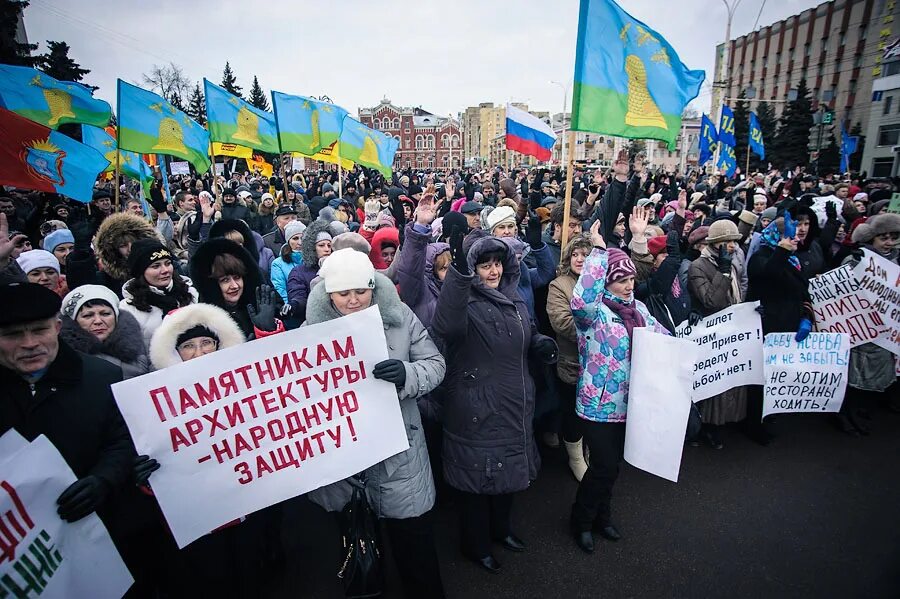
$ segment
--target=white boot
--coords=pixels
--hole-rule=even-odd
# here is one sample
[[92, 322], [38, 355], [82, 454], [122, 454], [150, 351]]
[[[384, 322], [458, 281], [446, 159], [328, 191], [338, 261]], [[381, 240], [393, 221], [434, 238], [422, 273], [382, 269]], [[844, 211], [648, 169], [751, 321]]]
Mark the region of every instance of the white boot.
[[588, 466], [584, 458], [582, 440], [580, 440], [574, 443], [565, 442], [566, 449], [569, 457], [569, 466], [576, 479], [580, 482], [587, 470]]

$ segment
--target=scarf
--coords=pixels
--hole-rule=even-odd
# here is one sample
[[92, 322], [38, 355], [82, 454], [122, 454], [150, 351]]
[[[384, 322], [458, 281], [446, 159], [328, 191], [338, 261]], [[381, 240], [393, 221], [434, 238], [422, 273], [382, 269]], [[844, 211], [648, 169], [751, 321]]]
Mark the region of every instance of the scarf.
[[622, 319], [630, 340], [633, 334], [634, 327], [644, 327], [646, 323], [641, 313], [637, 310], [635, 300], [627, 303], [620, 299], [611, 297], [604, 295], [602, 301], [607, 307]]
[[[741, 293], [738, 274], [734, 262], [732, 262], [731, 271], [731, 304], [741, 303]], [[718, 266], [717, 257], [713, 254], [711, 249], [707, 245], [701, 252], [702, 257], [709, 260], [713, 265]]]
[[147, 303], [160, 309], [164, 315], [180, 307], [178, 300], [171, 292], [174, 287], [174, 280], [169, 283], [165, 290], [150, 285], [149, 288], [151, 292], [147, 298]]
[[[769, 247], [774, 249], [778, 247], [778, 243], [782, 240], [783, 234], [778, 229], [777, 225], [774, 221], [766, 227], [761, 234], [761, 243]], [[801, 266], [798, 258], [792, 253], [789, 258], [789, 262], [797, 271], [801, 270]]]

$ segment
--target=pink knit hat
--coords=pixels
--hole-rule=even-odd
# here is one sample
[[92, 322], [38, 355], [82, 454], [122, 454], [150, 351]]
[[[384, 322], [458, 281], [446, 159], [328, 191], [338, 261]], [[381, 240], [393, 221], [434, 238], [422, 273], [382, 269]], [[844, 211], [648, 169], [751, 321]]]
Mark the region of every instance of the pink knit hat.
[[614, 283], [624, 278], [636, 275], [636, 268], [633, 262], [627, 254], [623, 251], [615, 248], [607, 249], [608, 259], [608, 268], [606, 278], [606, 284]]

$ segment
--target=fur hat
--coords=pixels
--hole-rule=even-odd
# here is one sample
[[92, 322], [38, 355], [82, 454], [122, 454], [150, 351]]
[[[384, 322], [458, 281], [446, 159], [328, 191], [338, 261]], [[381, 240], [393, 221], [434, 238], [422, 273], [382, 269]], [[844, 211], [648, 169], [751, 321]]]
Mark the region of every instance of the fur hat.
[[629, 276], [636, 276], [636, 268], [633, 262], [625, 252], [616, 248], [611, 248], [607, 250], [608, 260], [608, 268], [606, 278], [606, 284], [614, 283]]
[[26, 252], [22, 252], [16, 261], [26, 275], [31, 271], [40, 268], [53, 268], [58, 274], [60, 271], [60, 264], [58, 259], [49, 251], [38, 249], [34, 249]]
[[516, 223], [516, 217], [515, 210], [507, 206], [498, 207], [489, 214], [487, 218], [487, 229], [491, 231], [500, 224], [510, 222], [514, 224]]
[[361, 235], [355, 232], [347, 232], [335, 236], [332, 241], [332, 251], [335, 252], [342, 249], [348, 248], [353, 249], [368, 256], [371, 250], [371, 246], [367, 240]]
[[375, 285], [375, 268], [367, 256], [350, 248], [346, 248], [333, 253], [325, 259], [319, 271], [319, 275], [324, 283], [326, 292], [330, 293], [358, 289], [373, 289]]
[[741, 236], [735, 223], [729, 219], [724, 218], [715, 221], [710, 225], [706, 241], [710, 244], [715, 243], [740, 240]]
[[169, 314], [153, 334], [149, 348], [149, 358], [155, 369], [162, 369], [183, 362], [177, 351], [177, 340], [184, 333], [198, 326], [203, 326], [214, 334], [219, 340], [218, 351], [242, 344], [246, 339], [237, 324], [223, 309], [207, 303], [197, 303], [179, 309]]
[[113, 278], [123, 281], [129, 277], [128, 258], [119, 252], [119, 247], [143, 239], [160, 239], [154, 227], [143, 218], [133, 214], [125, 213], [115, 213], [104, 219], [97, 231], [94, 240], [94, 246], [104, 271]]
[[[852, 234], [852, 241], [855, 243], [865, 244], [870, 242], [877, 236], [885, 233], [900, 232], [900, 215], [891, 213], [882, 213], [868, 218], [865, 222], [856, 226]], [[23, 256], [31, 252], [26, 252]]]
[[70, 291], [63, 299], [61, 311], [62, 314], [74, 320], [82, 306], [86, 303], [99, 300], [109, 304], [118, 319], [119, 313], [119, 299], [115, 293], [104, 285], [87, 284], [89, 285], [82, 285]]

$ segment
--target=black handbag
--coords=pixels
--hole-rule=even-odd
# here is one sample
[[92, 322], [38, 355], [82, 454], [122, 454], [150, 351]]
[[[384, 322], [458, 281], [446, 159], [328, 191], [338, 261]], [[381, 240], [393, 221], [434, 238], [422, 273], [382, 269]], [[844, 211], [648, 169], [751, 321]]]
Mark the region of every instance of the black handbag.
[[353, 487], [352, 497], [341, 513], [341, 525], [343, 552], [343, 559], [337, 575], [343, 585], [346, 598], [362, 598], [379, 597], [383, 591], [383, 552], [380, 544], [378, 520], [367, 499], [364, 480], [354, 477], [349, 479]]

